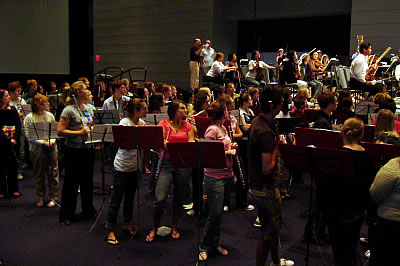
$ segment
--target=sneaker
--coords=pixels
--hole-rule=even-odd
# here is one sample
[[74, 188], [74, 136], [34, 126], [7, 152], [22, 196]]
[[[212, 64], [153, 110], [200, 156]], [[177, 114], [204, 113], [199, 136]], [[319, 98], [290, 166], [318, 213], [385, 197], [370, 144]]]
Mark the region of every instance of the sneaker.
[[283, 257], [282, 259], [281, 257], [280, 262], [279, 264], [273, 264], [275, 263], [271, 262], [270, 266], [280, 265], [281, 266], [290, 266], [294, 265], [294, 261], [285, 259]]
[[51, 200], [51, 201], [47, 203], [47, 207], [51, 208], [55, 206], [56, 204], [57, 203], [53, 200]]
[[189, 210], [193, 208], [193, 203], [191, 203], [189, 204], [183, 205], [183, 207], [185, 210]]
[[18, 173], [18, 180], [23, 180], [24, 177], [23, 177], [22, 173]]
[[224, 206], [223, 208], [224, 212], [228, 212], [229, 211], [229, 207], [228, 206]]
[[364, 253], [364, 257], [368, 259], [370, 258], [370, 250], [368, 250]]
[[248, 205], [242, 209], [246, 211], [251, 211], [255, 209], [256, 208], [252, 205]]
[[192, 209], [188, 211], [185, 213], [189, 216], [194, 216], [195, 215], [195, 211]]
[[260, 222], [259, 217], [257, 217], [253, 225], [256, 227], [260, 228], [261, 227], [261, 223]]

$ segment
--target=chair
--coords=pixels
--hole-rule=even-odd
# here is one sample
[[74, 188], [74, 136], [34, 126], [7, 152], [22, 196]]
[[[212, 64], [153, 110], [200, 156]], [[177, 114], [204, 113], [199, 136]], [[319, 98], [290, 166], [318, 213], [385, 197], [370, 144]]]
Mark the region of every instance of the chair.
[[319, 129], [319, 143], [320, 143], [319, 147], [323, 148], [338, 149], [342, 147], [343, 146], [343, 142], [342, 137], [339, 131], [335, 131], [329, 130]]
[[383, 150], [382, 157], [382, 165], [386, 164], [388, 161], [392, 159], [400, 156], [400, 147], [399, 145], [383, 144], [376, 144], [378, 145], [382, 145]]
[[379, 170], [382, 165], [383, 146], [383, 144], [378, 144], [366, 142], [361, 142], [361, 144], [364, 148], [373, 158], [374, 164], [374, 168], [377, 170]]
[[317, 147], [320, 146], [319, 135], [319, 130], [315, 129], [303, 128], [299, 127], [295, 127], [294, 129], [296, 140], [296, 144], [299, 145], [307, 146], [309, 145], [313, 145]]
[[367, 142], [371, 142], [371, 144], [374, 140], [375, 132], [375, 126], [373, 125], [364, 125], [364, 135], [362, 140], [360, 141]]

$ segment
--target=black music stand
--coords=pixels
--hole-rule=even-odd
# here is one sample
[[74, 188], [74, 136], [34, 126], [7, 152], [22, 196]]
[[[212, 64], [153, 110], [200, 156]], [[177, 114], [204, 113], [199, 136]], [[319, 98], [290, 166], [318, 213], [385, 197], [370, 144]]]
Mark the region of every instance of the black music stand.
[[[171, 163], [174, 168], [194, 167], [203, 168], [201, 167], [210, 168], [214, 168], [221, 169], [227, 167], [226, 162], [225, 151], [223, 142], [215, 140], [199, 140], [195, 142], [175, 143], [167, 143], [168, 153], [169, 151]], [[198, 230], [197, 239], [198, 243], [197, 247], [199, 248], [200, 242], [200, 221], [198, 221]], [[198, 219], [200, 219], [201, 215], [200, 216], [201, 210], [199, 207], [199, 212]], [[202, 196], [199, 191], [199, 203]], [[198, 255], [196, 260], [198, 266], [199, 262]], [[199, 185], [199, 189], [200, 191], [200, 184]]]
[[120, 118], [118, 110], [114, 109], [111, 109], [107, 110], [95, 110], [94, 113], [94, 123], [97, 124], [118, 124], [120, 120]]
[[[117, 148], [126, 149], [138, 149], [138, 154], [137, 158], [138, 162], [138, 185], [139, 187], [140, 175], [140, 149], [159, 149], [163, 148], [164, 144], [163, 135], [163, 128], [160, 126], [120, 126], [116, 125], [112, 127], [114, 139], [115, 144]], [[137, 203], [138, 217], [138, 230], [140, 230], [140, 210], [139, 193], [139, 189], [137, 189], [137, 197], [138, 205]], [[123, 249], [118, 257], [121, 258], [124, 252], [127, 248], [134, 236], [131, 236], [128, 242]]]

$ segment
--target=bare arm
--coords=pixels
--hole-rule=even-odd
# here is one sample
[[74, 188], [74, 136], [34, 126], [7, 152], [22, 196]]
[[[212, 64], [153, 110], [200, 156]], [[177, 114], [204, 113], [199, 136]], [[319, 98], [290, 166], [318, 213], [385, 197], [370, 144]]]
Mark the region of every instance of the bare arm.
[[264, 175], [268, 175], [272, 174], [272, 171], [276, 164], [277, 157], [278, 151], [277, 145], [272, 153], [262, 153], [262, 174]]
[[58, 135], [76, 136], [81, 135], [86, 135], [90, 133], [90, 129], [89, 129], [86, 127], [85, 127], [80, 130], [72, 130], [68, 129], [68, 128], [70, 121], [71, 120], [61, 117], [58, 126], [57, 131]]

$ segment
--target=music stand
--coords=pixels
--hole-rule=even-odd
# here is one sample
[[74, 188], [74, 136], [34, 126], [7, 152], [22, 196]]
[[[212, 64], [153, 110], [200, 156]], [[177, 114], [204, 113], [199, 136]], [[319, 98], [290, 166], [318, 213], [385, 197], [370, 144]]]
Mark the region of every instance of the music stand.
[[108, 110], [94, 110], [94, 123], [97, 124], [118, 124], [120, 120], [120, 116], [118, 110], [114, 109], [110, 109]]
[[368, 114], [372, 113], [380, 106], [372, 102], [363, 101], [365, 102], [363, 102], [358, 103], [355, 107], [355, 114], [358, 115], [364, 115], [368, 116]]
[[208, 127], [211, 123], [211, 119], [207, 117], [194, 116], [196, 124], [196, 127], [199, 139], [200, 138], [204, 138], [204, 135]]
[[[221, 169], [227, 167], [226, 162], [225, 151], [223, 142], [216, 140], [196, 140], [195, 142], [173, 143], [167, 143], [168, 151], [170, 155], [170, 159], [171, 163], [174, 168], [194, 167], [203, 168], [214, 168]], [[199, 248], [200, 242], [200, 221], [198, 223], [198, 232], [197, 236], [198, 246]], [[201, 215], [200, 216], [201, 211], [199, 207], [199, 214], [198, 216], [200, 220]], [[199, 203], [202, 196], [199, 191]], [[197, 265], [199, 265], [199, 260], [197, 255]]]
[[[112, 127], [115, 144], [117, 148], [126, 149], [138, 149], [137, 157], [138, 165], [138, 170], [139, 174], [138, 178], [140, 181], [140, 149], [159, 149], [163, 148], [164, 144], [163, 130], [162, 126], [124, 126], [116, 125]], [[137, 189], [137, 197], [138, 205], [137, 203], [138, 217], [138, 230], [140, 230], [140, 210], [139, 193], [139, 189]], [[133, 238], [133, 236], [131, 236], [128, 242], [123, 249], [118, 257], [120, 258], [128, 246]]]

